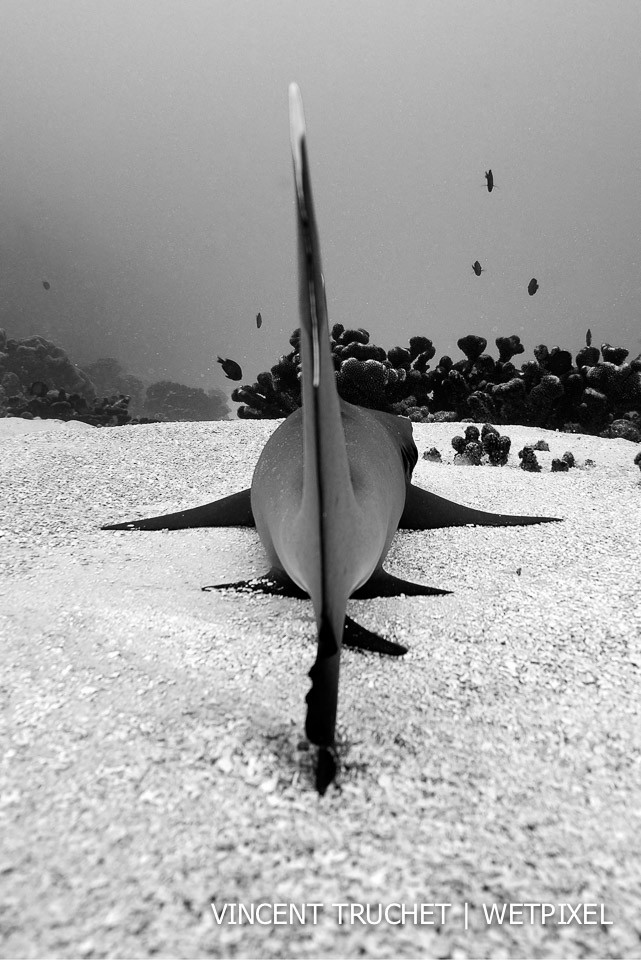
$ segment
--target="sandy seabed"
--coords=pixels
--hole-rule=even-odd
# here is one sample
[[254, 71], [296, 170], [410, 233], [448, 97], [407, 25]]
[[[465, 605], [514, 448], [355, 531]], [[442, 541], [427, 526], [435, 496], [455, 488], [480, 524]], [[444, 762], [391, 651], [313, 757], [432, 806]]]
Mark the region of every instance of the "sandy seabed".
[[[453, 590], [450, 596], [350, 601], [350, 616], [411, 649], [400, 661], [344, 651], [339, 714], [343, 772], [322, 800], [313, 791], [311, 759], [302, 735], [308, 671], [316, 651], [310, 602], [265, 596], [201, 592], [200, 586], [261, 574], [267, 567], [257, 533], [248, 527], [162, 532], [101, 532], [100, 524], [202, 504], [246, 486], [274, 421], [167, 424], [100, 429], [4, 419], [0, 423], [0, 692], [2, 729], [0, 779], [0, 956], [5, 957], [638, 957], [641, 950], [641, 482], [633, 443], [514, 426], [500, 428], [512, 438], [510, 464], [503, 468], [455, 466], [450, 440], [465, 424], [414, 425], [419, 452], [436, 445], [445, 458], [441, 465], [419, 459], [414, 482], [454, 500], [494, 511], [561, 516], [565, 522], [520, 528], [459, 528], [397, 534], [386, 565], [398, 576]], [[227, 904], [321, 905], [304, 916], [265, 908], [254, 923], [217, 922], [211, 903], [220, 915]], [[484, 908], [506, 903], [554, 904], [556, 913], [543, 923], [540, 908], [513, 909], [512, 923], [487, 922]], [[548, 441], [540, 475], [519, 470], [517, 450], [541, 438]], [[405, 906], [405, 924], [395, 906], [380, 922], [335, 904]], [[572, 450], [579, 466], [565, 474], [549, 473], [551, 458]], [[597, 904], [573, 915], [558, 905]]]

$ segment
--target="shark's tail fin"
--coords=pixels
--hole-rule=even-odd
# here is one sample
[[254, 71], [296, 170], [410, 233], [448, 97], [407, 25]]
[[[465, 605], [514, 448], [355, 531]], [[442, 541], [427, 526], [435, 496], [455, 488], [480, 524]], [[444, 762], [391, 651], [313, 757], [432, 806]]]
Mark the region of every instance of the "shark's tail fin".
[[303, 492], [301, 509], [315, 545], [307, 574], [309, 592], [314, 604], [318, 633], [317, 659], [310, 673], [312, 685], [307, 697], [306, 733], [309, 739], [320, 748], [317, 770], [317, 786], [321, 794], [333, 778], [335, 770], [334, 745], [338, 692], [340, 652], [347, 602], [352, 587], [346, 565], [355, 504], [330, 345], [325, 289], [307, 156], [306, 133], [301, 96], [297, 84], [291, 84], [289, 90], [290, 130], [294, 169], [298, 231], [299, 301], [301, 324], [301, 369], [303, 409]]

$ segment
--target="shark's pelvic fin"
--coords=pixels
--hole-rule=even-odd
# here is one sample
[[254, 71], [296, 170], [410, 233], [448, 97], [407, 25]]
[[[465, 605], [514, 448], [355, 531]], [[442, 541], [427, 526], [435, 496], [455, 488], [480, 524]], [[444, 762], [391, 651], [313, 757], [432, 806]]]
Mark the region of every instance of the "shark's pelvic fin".
[[399, 528], [422, 530], [464, 525], [497, 526], [526, 525], [558, 521], [562, 518], [495, 514], [459, 504], [430, 492], [413, 484], [408, 484], [404, 510], [399, 523]]
[[302, 599], [309, 599], [309, 595], [296, 584], [291, 579], [286, 573], [272, 568], [267, 574], [251, 579], [227, 583], [208, 585], [201, 588], [206, 592], [217, 590], [233, 589], [242, 592], [253, 592]]
[[[410, 596], [428, 596], [448, 595], [451, 591], [409, 581], [395, 576], [379, 567], [372, 575], [367, 582], [352, 593], [351, 598], [357, 600], [405, 595]], [[309, 594], [300, 588], [286, 573], [272, 568], [268, 573], [255, 578], [232, 582], [203, 586], [202, 591], [231, 589], [243, 592], [254, 592], [300, 599], [309, 599]]]
[[350, 595], [352, 599], [366, 599], [378, 597], [387, 597], [403, 595], [413, 596], [432, 595], [445, 595], [451, 593], [450, 591], [408, 581], [397, 577], [379, 567], [371, 576], [367, 582]]
[[368, 630], [349, 617], [346, 617], [344, 627], [342, 642], [344, 646], [366, 651], [392, 656], [401, 656], [407, 653], [407, 647], [388, 640], [381, 636]]
[[[299, 587], [283, 572], [272, 569], [265, 575], [253, 579], [203, 586], [202, 590], [206, 592], [218, 590], [233, 590], [241, 592], [253, 592], [309, 600], [309, 595]], [[400, 656], [407, 652], [407, 648], [386, 639], [368, 630], [346, 615], [344, 622], [342, 641], [343, 645], [366, 651], [395, 656]], [[361, 591], [356, 591], [355, 597], [385, 596], [397, 595], [401, 593], [446, 593], [450, 591], [442, 591], [405, 582], [386, 574], [389, 579], [407, 588], [388, 593], [374, 592], [365, 594]]]
[[246, 489], [204, 505], [160, 516], [101, 526], [102, 530], [174, 530], [203, 527], [222, 526], [255, 526], [250, 500], [250, 490]]

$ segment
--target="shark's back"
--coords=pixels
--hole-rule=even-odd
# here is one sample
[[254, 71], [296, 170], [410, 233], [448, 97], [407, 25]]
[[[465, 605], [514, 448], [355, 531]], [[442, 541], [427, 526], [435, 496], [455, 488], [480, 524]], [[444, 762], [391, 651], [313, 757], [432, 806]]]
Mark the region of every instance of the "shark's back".
[[[340, 413], [354, 498], [350, 509], [342, 513], [336, 526], [337, 549], [333, 551], [333, 563], [342, 565], [346, 596], [350, 595], [363, 584], [382, 563], [398, 525], [405, 503], [405, 492], [418, 456], [409, 420], [379, 411], [362, 408], [340, 400]], [[289, 416], [274, 432], [263, 449], [253, 476], [251, 492], [252, 511], [260, 537], [266, 547], [272, 568], [284, 572], [311, 597], [318, 572], [318, 544], [315, 528], [309, 521], [303, 500], [303, 411], [299, 409]]]

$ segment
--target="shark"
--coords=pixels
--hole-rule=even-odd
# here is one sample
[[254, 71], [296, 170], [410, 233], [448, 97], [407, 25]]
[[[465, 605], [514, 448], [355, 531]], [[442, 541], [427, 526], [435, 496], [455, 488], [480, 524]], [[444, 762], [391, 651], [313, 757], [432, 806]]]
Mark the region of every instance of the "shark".
[[207, 586], [202, 590], [236, 589], [312, 599], [316, 628], [316, 658], [309, 672], [311, 683], [306, 699], [305, 735], [316, 748], [315, 786], [322, 795], [338, 773], [339, 759], [336, 739], [341, 651], [344, 645], [392, 656], [402, 656], [408, 649], [364, 628], [347, 615], [348, 600], [386, 596], [444, 596], [452, 591], [405, 580], [386, 571], [383, 564], [398, 529], [426, 530], [467, 525], [498, 526], [536, 524], [558, 520], [553, 517], [494, 514], [448, 500], [412, 483], [412, 473], [419, 457], [408, 418], [351, 404], [339, 397], [331, 350], [327, 303], [319, 237], [311, 184], [306, 127], [300, 90], [294, 82], [289, 87], [290, 138], [293, 163], [297, 233], [302, 406], [285, 419], [269, 437], [256, 463], [250, 487], [203, 505], [153, 517], [104, 525], [102, 529], [151, 531], [224, 526], [255, 526], [270, 565], [267, 573], [251, 579]]

